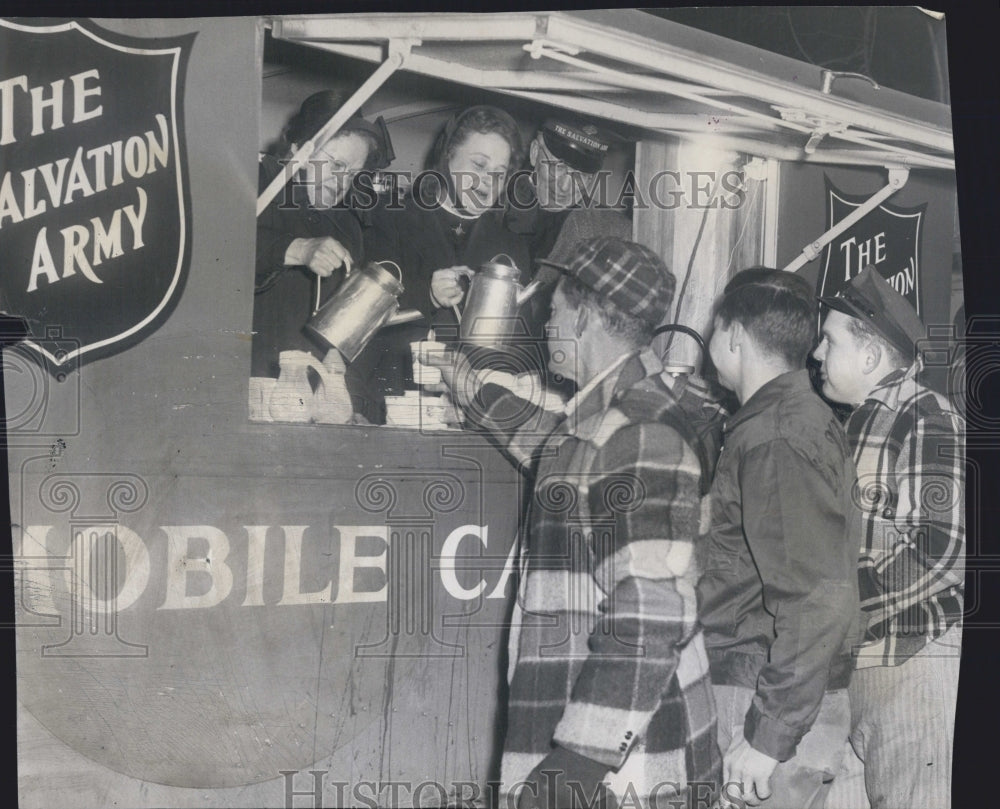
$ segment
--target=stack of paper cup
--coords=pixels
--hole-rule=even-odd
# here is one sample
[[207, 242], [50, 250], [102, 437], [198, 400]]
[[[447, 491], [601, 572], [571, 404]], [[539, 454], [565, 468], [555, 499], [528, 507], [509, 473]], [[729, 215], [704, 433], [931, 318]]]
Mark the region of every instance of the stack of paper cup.
[[454, 425], [460, 424], [460, 415], [447, 396], [427, 394], [421, 391], [406, 391], [404, 395], [395, 397], [391, 396], [386, 397], [386, 425], [434, 431], [455, 429]]
[[413, 361], [413, 374], [414, 382], [419, 385], [439, 385], [442, 380], [441, 371], [436, 367], [425, 364], [429, 355], [442, 356], [446, 349], [445, 344], [434, 340], [423, 340], [410, 343]]
[[278, 379], [267, 377], [249, 377], [249, 420], [254, 421], [273, 421], [269, 411], [270, 398]]
[[461, 422], [461, 417], [448, 396], [444, 395], [428, 395], [422, 396], [422, 427], [426, 429], [439, 430], [456, 428]]
[[419, 428], [421, 423], [421, 403], [419, 391], [406, 391], [403, 396], [385, 396], [386, 410], [386, 420], [388, 425], [393, 426]]

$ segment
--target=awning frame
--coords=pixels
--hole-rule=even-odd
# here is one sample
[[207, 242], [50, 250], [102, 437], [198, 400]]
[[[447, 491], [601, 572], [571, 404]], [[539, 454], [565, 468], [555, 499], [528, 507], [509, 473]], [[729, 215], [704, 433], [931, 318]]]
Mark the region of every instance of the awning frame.
[[[276, 17], [271, 20], [273, 36], [355, 58], [379, 61], [396, 40], [424, 43], [426, 48], [414, 47], [407, 59], [406, 70], [571, 109], [656, 133], [685, 138], [706, 138], [717, 145], [780, 160], [841, 165], [954, 169], [953, 146], [946, 106], [882, 88], [849, 88], [850, 94], [870, 97], [868, 104], [830, 92], [829, 71], [629, 9], [608, 11], [562, 12], [363, 14]], [[462, 56], [451, 53], [452, 62], [439, 56], [441, 47], [474, 42], [509, 45], [527, 51], [534, 61], [558, 63], [559, 70], [486, 69], [461, 62]], [[670, 96], [722, 113], [698, 128], [698, 113], [659, 112], [629, 103], [633, 93], [645, 93], [653, 106]], [[793, 82], [745, 66], [758, 57], [794, 77]], [[918, 116], [889, 111], [894, 107], [920, 110]], [[781, 132], [799, 137], [797, 145], [782, 142]], [[712, 53], [735, 53], [730, 62]]]

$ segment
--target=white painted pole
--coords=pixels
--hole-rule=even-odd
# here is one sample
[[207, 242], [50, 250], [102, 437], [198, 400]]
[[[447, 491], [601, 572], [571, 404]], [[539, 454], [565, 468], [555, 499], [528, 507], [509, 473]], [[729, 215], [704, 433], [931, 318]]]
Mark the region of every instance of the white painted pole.
[[904, 186], [908, 179], [909, 170], [905, 168], [890, 168], [888, 184], [830, 229], [813, 242], [807, 245], [796, 259], [783, 268], [785, 271], [796, 272], [807, 263], [818, 257], [824, 247]]

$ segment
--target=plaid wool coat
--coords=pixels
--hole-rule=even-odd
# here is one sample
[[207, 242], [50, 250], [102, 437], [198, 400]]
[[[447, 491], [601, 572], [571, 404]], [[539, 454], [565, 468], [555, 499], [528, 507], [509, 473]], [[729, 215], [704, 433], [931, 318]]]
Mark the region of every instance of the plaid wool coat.
[[883, 379], [851, 415], [845, 427], [858, 471], [857, 498], [862, 510], [863, 528], [859, 566], [859, 582], [865, 638], [854, 662], [857, 668], [901, 665], [952, 626], [961, 623], [964, 606], [965, 548], [965, 422], [944, 397], [917, 381], [923, 364], [919, 361], [907, 369], [898, 369]]
[[479, 425], [491, 430], [522, 470], [534, 476], [534, 486], [521, 547], [519, 592], [510, 634], [509, 698], [500, 792], [505, 799], [557, 744], [607, 765], [609, 784], [619, 799], [648, 805], [651, 793], [666, 807], [694, 781], [718, 783], [720, 773], [715, 709], [703, 639], [696, 620], [694, 544], [703, 514], [699, 486], [702, 464], [674, 421], [681, 406], [665, 384], [659, 359], [649, 351], [626, 358], [579, 394], [566, 415], [542, 412], [498, 386], [485, 384], [480, 392]]

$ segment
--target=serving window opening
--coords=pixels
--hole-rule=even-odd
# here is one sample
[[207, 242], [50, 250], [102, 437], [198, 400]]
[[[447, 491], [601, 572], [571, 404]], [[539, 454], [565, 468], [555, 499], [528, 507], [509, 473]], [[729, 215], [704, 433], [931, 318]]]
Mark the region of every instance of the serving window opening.
[[[392, 46], [380, 66], [277, 39], [267, 32], [263, 53], [257, 234], [249, 415], [254, 422], [393, 427], [433, 432], [465, 429], [462, 413], [451, 401], [432, 358], [460, 345], [480, 372], [557, 410], [573, 392], [572, 380], [548, 372], [547, 310], [558, 272], [537, 277], [537, 259], [565, 253], [576, 238], [608, 232], [631, 240], [636, 129], [592, 118], [602, 126], [552, 107], [400, 70], [406, 59]], [[567, 172], [565, 159], [584, 166], [592, 171]], [[511, 292], [498, 310], [497, 291]]]

